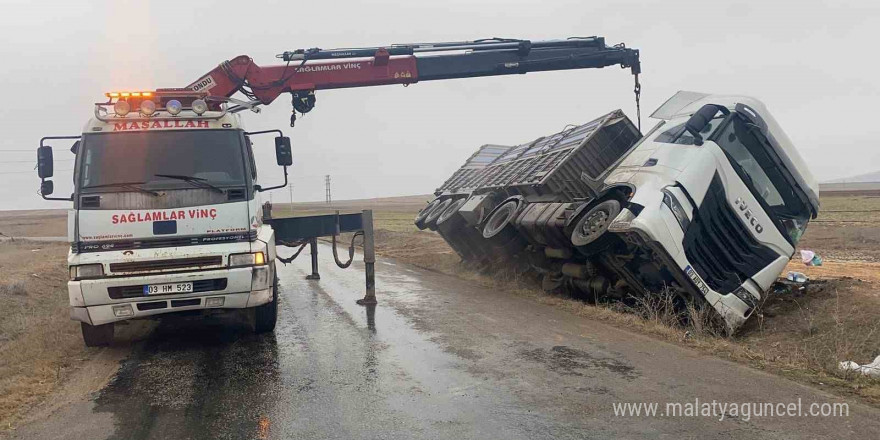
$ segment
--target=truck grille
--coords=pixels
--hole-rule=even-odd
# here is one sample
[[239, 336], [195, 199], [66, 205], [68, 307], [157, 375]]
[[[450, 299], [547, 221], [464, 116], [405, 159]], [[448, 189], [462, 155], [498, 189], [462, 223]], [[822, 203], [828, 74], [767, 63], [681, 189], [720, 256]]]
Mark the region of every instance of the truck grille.
[[719, 176], [715, 174], [705, 197], [684, 237], [684, 248], [686, 257], [697, 272], [712, 290], [724, 294], [731, 292], [779, 257], [775, 251], [757, 241], [728, 202], [724, 187]]
[[206, 257], [199, 257], [175, 259], [156, 260], [121, 263], [113, 263], [109, 264], [111, 272], [134, 272], [157, 271], [209, 266], [217, 266], [223, 264], [223, 256], [208, 256]]
[[[144, 297], [144, 285], [135, 285], [112, 287], [107, 288], [110, 299], [119, 299], [140, 297]], [[198, 280], [193, 282], [193, 293], [224, 290], [227, 286], [227, 278], [217, 278], [219, 279]], [[152, 297], [161, 295], [149, 295]]]
[[110, 251], [130, 249], [144, 249], [188, 246], [208, 244], [250, 241], [256, 240], [257, 234], [257, 230], [249, 230], [251, 231], [232, 234], [216, 234], [197, 236], [141, 239], [133, 240], [90, 242], [76, 242], [71, 244], [71, 251], [76, 253]]

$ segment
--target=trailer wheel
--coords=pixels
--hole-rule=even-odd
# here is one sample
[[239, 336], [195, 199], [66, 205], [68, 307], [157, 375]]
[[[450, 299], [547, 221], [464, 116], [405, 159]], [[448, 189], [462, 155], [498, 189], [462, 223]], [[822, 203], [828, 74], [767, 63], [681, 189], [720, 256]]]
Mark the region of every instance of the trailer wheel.
[[112, 344], [114, 333], [114, 323], [110, 323], [96, 326], [81, 322], [81, 329], [84, 342], [87, 347], [93, 347], [106, 346]]
[[483, 237], [489, 239], [499, 234], [507, 225], [513, 221], [517, 213], [519, 206], [519, 202], [516, 200], [509, 200], [495, 210], [487, 221], [483, 229]]
[[432, 201], [420, 211], [415, 218], [414, 223], [420, 230], [424, 230], [427, 226], [425, 222], [427, 218], [431, 213], [440, 203], [440, 199], [438, 198]]
[[255, 307], [255, 333], [265, 333], [273, 331], [275, 328], [277, 320], [278, 308], [278, 278], [276, 274], [272, 287], [273, 293], [272, 302]]
[[571, 234], [571, 243], [577, 247], [586, 247], [586, 250], [599, 249], [604, 244], [607, 230], [614, 218], [620, 213], [621, 207], [620, 202], [614, 199], [609, 199], [597, 204], [580, 217]]
[[432, 231], [436, 231], [438, 227], [438, 220], [443, 212], [445, 212], [453, 202], [453, 199], [449, 198], [440, 202], [426, 217], [424, 221], [425, 226]]

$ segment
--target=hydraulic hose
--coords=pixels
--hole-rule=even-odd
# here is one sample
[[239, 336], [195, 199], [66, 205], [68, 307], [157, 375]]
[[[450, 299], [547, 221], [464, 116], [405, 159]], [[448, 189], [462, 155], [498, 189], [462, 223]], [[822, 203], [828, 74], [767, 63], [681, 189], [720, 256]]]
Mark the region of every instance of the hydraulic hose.
[[337, 250], [336, 241], [336, 235], [332, 235], [332, 248], [334, 260], [338, 267], [344, 269], [350, 266], [353, 261], [354, 256], [354, 252], [355, 240], [358, 236], [363, 236], [363, 231], [357, 231], [352, 237], [351, 243], [349, 249], [349, 257], [348, 261], [344, 263], [340, 261]]
[[296, 259], [308, 243], [309, 242], [304, 242], [300, 244], [296, 243], [284, 243], [280, 243], [285, 246], [295, 247], [295, 246], [299, 245], [299, 249], [289, 258], [283, 258], [276, 255], [276, 259], [286, 265]]

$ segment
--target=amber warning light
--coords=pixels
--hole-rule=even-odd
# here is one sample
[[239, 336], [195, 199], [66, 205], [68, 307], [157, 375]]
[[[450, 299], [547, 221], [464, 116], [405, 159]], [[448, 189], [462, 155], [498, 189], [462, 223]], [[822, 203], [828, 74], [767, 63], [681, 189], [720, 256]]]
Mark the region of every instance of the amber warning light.
[[109, 92], [104, 95], [109, 98], [118, 98], [139, 97], [152, 97], [154, 92]]

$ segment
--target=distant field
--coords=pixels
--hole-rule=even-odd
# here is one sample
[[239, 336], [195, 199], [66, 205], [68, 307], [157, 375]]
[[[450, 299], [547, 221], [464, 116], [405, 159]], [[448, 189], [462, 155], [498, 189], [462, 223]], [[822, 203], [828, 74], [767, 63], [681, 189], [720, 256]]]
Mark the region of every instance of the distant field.
[[67, 210], [18, 210], [16, 211], [0, 211], [0, 233], [0, 237], [4, 236], [11, 237], [45, 237], [49, 236], [58, 237], [67, 235]]
[[[846, 194], [831, 193], [820, 197], [821, 208], [820, 217], [812, 222], [800, 244], [801, 248], [814, 250], [824, 257], [836, 260], [880, 262], [880, 193]], [[336, 201], [329, 205], [321, 202], [296, 203], [292, 210], [289, 204], [276, 203], [273, 207], [273, 213], [277, 216], [325, 214], [337, 211], [348, 212], [372, 209], [378, 229], [400, 232], [417, 232], [412, 222], [414, 215], [434, 197], [430, 195], [411, 196]], [[34, 210], [30, 211], [0, 211], [0, 234], [16, 237], [29, 236], [33, 237], [66, 236], [67, 210]]]

